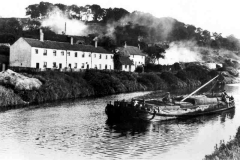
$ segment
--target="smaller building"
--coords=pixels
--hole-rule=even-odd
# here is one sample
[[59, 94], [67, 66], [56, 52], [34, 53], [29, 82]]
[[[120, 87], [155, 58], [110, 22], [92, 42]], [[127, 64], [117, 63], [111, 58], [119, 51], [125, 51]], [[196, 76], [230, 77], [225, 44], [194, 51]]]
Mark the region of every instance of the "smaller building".
[[134, 64], [133, 66], [133, 61], [129, 59], [129, 57], [124, 56], [120, 56], [119, 59], [119, 61], [121, 65], [121, 70], [124, 71], [134, 72], [135, 68], [134, 66], [133, 68]]
[[223, 65], [218, 63], [210, 62], [206, 63], [203, 64], [210, 69], [216, 69], [218, 67], [216, 66], [223, 67]]
[[[140, 47], [131, 46], [127, 46], [125, 42], [125, 46], [123, 47], [118, 47], [116, 51], [117, 53], [121, 55], [121, 57], [125, 57], [126, 58], [121, 58], [124, 66], [122, 70], [125, 70], [133, 72], [138, 66], [143, 67], [145, 64], [146, 53], [145, 55], [141, 50]], [[131, 66], [127, 66], [130, 65], [130, 61], [131, 62]], [[127, 60], [128, 59], [130, 60]]]

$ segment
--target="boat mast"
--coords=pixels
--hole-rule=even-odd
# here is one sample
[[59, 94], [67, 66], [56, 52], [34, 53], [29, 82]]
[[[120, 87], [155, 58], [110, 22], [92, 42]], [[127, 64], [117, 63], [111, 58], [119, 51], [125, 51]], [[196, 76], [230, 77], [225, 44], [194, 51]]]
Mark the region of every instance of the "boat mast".
[[199, 88], [186, 97], [179, 102], [182, 102], [197, 92], [211, 82], [218, 77], [220, 76], [218, 75], [212, 79]]

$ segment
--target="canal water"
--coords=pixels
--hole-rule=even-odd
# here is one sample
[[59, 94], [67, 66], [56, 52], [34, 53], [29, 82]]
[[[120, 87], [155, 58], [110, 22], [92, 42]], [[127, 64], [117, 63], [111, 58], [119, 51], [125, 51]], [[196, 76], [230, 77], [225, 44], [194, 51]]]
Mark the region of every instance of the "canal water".
[[225, 87], [226, 91], [234, 96], [236, 101], [236, 107], [235, 111], [230, 111], [219, 114], [207, 116], [203, 116], [186, 120], [179, 120], [156, 122], [132, 122], [119, 124], [108, 122], [104, 111], [106, 102], [121, 99], [130, 99], [137, 96], [141, 96], [149, 92], [141, 92], [108, 96], [103, 98], [89, 99], [47, 104], [21, 109], [12, 110], [0, 113], [0, 160], [40, 160], [93, 159], [137, 159], [186, 160], [197, 160], [203, 159], [206, 154], [210, 154], [214, 151], [214, 146], [222, 140], [226, 142], [233, 138], [240, 124], [240, 85], [229, 85]]

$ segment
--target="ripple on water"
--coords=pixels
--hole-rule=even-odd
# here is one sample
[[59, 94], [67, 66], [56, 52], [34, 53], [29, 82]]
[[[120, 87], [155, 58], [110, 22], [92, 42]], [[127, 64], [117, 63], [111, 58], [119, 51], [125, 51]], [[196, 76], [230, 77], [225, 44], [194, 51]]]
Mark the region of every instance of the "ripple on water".
[[[34, 107], [30, 109], [24, 109], [5, 112], [0, 114], [0, 156], [5, 157], [15, 149], [14, 145], [27, 151], [28, 152], [17, 152], [22, 157], [26, 156], [30, 159], [38, 159], [35, 157], [42, 157], [42, 159], [53, 159], [57, 156], [60, 160], [63, 159], [115, 159], [168, 159], [168, 157], [172, 157], [173, 153], [177, 155], [182, 151], [196, 155], [200, 160], [209, 150], [204, 149], [211, 145], [212, 149], [217, 142], [225, 136], [227, 137], [235, 135], [236, 129], [240, 124], [240, 116], [234, 116], [235, 112], [217, 115], [205, 116], [182, 121], [176, 120], [157, 122], [143, 122], [117, 123], [110, 124], [106, 122], [107, 118], [104, 112], [104, 108], [106, 101], [112, 101], [118, 99], [130, 99], [143, 93], [124, 94], [95, 99], [89, 99], [70, 102], [64, 102], [52, 104], [48, 104], [45, 108]], [[209, 134], [209, 137], [203, 137], [202, 131]], [[239, 90], [233, 89], [233, 94], [239, 94]], [[235, 99], [238, 106], [239, 105], [240, 97]], [[236, 107], [236, 115], [239, 115], [239, 109]], [[188, 157], [176, 157], [174, 158], [189, 159]], [[198, 145], [197, 141], [201, 141], [202, 146]], [[34, 153], [35, 155], [30, 154], [26, 155], [26, 153]], [[227, 131], [223, 129], [229, 127]], [[230, 125], [233, 129], [228, 126], [223, 125]], [[221, 135], [216, 133], [223, 133]]]

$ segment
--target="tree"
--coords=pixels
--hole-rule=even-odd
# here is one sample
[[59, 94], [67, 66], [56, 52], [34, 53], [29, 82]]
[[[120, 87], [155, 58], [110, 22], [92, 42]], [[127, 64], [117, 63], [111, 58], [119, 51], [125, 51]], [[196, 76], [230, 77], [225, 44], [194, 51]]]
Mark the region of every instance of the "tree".
[[58, 7], [58, 10], [59, 8], [62, 12], [66, 12], [68, 8], [69, 7], [63, 4], [59, 3], [58, 4], [54, 4], [54, 6]]
[[181, 23], [179, 22], [174, 24], [173, 29], [170, 36], [169, 37], [170, 40], [173, 41], [185, 40], [188, 39], [188, 33], [187, 28], [186, 28], [184, 23]]
[[192, 25], [188, 25], [187, 28], [188, 35], [188, 39], [191, 39], [195, 37], [195, 35], [196, 27]]
[[102, 19], [104, 15], [105, 11], [105, 10], [100, 7], [99, 5], [93, 4], [94, 5], [90, 6], [91, 11], [92, 9], [93, 17], [93, 21], [97, 22], [98, 21]]
[[29, 5], [26, 9], [26, 13], [27, 17], [29, 14], [31, 18], [39, 18], [40, 16], [40, 12], [38, 8], [39, 5], [37, 4], [33, 4], [35, 5]]
[[219, 49], [220, 47], [218, 42], [216, 41], [218, 40], [212, 40], [211, 43], [211, 48], [215, 49]]
[[117, 53], [115, 53], [113, 57], [114, 65], [114, 69], [117, 70], [121, 70], [122, 68], [122, 64], [120, 62], [120, 57], [121, 55]]
[[[73, 13], [72, 15], [71, 13], [71, 18], [76, 19], [81, 19], [80, 11], [81, 11], [80, 7], [79, 7], [76, 5], [75, 5], [68, 6], [68, 10], [67, 8], [68, 12]], [[78, 15], [80, 16], [77, 16]]]
[[115, 9], [110, 8], [108, 9], [107, 10], [106, 8], [105, 13], [103, 17], [102, 21], [106, 23], [110, 21], [117, 21], [126, 16], [127, 15], [129, 15], [129, 12], [126, 10], [122, 8], [113, 8]]
[[53, 11], [51, 10], [55, 7], [54, 6], [52, 3], [44, 2], [40, 2], [39, 4], [29, 5], [26, 9], [26, 13], [27, 17], [28, 15], [32, 18], [41, 18], [39, 19], [43, 18], [43, 17], [48, 15], [49, 11]]
[[220, 49], [221, 47], [221, 41], [222, 37], [220, 32], [219, 35], [216, 31], [215, 33], [214, 31], [213, 36], [215, 40], [214, 44], [215, 43], [216, 43], [215, 47], [216, 46], [218, 47], [215, 49]]
[[237, 39], [234, 35], [230, 35], [226, 37], [226, 39], [228, 43], [228, 49], [233, 50], [240, 50], [240, 43], [239, 39]]
[[203, 39], [203, 43], [205, 46], [209, 46], [210, 45], [211, 37], [210, 32], [206, 30], [205, 29], [202, 33]]
[[0, 43], [8, 43], [12, 44], [16, 41], [18, 37], [15, 36], [15, 35], [7, 33], [3, 33], [5, 34], [0, 34]]
[[204, 44], [203, 40], [204, 41], [202, 34], [203, 31], [202, 28], [201, 29], [200, 27], [196, 29], [196, 32], [195, 36], [196, 34], [195, 40], [196, 38], [197, 43], [199, 46], [203, 46]]
[[102, 47], [110, 51], [114, 50], [116, 47], [116, 43], [114, 39], [112, 38], [107, 36], [103, 36], [100, 40], [99, 43]]
[[40, 28], [41, 24], [39, 21], [35, 20], [29, 20], [27, 24], [26, 28], [28, 28], [28, 30], [35, 30]]
[[164, 49], [158, 46], [151, 46], [147, 48], [143, 51], [149, 56], [150, 60], [151, 63], [155, 63], [157, 59], [158, 60], [159, 58], [163, 58], [165, 57], [164, 53], [166, 53]]
[[39, 10], [41, 15], [40, 14], [40, 18], [47, 16], [48, 16], [48, 12], [49, 14], [50, 10], [51, 12], [54, 7], [55, 6], [51, 3], [47, 2], [40, 2], [39, 6], [38, 7]]
[[9, 33], [14, 35], [19, 36], [23, 33], [22, 32], [23, 29], [18, 20], [14, 18], [11, 18], [1, 23], [0, 24], [0, 32], [5, 33]]

